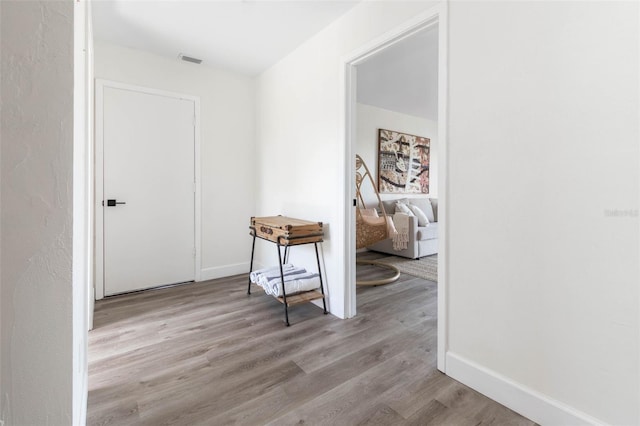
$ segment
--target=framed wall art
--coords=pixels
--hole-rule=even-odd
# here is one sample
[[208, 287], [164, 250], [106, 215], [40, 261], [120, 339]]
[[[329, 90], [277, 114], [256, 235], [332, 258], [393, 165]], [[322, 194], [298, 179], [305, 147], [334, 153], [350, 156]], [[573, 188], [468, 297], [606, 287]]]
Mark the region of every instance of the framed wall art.
[[392, 194], [397, 193], [429, 194], [429, 186], [430, 138], [417, 136], [390, 130], [379, 129], [378, 138], [378, 189], [380, 193]]

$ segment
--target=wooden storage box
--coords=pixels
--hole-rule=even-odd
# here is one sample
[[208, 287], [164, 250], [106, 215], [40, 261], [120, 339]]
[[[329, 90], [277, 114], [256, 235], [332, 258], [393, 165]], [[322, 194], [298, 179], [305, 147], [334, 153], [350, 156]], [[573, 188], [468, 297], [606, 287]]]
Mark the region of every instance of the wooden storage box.
[[285, 245], [293, 245], [310, 243], [323, 241], [323, 226], [322, 222], [314, 222], [292, 218], [284, 216], [272, 216], [268, 217], [252, 217], [250, 227], [252, 231], [257, 237]]

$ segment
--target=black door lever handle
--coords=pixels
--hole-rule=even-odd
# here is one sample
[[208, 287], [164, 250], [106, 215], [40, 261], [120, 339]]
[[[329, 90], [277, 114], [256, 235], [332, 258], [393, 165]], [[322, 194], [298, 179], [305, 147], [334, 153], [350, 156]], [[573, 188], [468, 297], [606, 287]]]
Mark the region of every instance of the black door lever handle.
[[[126, 204], [126, 202], [118, 202], [117, 200], [113, 199], [108, 199], [107, 202], [107, 206], [111, 207], [120, 204]], [[103, 205], [104, 207], [104, 203], [103, 201]]]

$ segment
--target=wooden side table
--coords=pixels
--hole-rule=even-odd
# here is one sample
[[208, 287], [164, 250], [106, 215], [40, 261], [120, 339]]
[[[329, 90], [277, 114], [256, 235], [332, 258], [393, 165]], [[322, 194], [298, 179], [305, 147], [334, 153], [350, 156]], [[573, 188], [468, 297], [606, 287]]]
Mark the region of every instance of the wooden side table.
[[[278, 256], [282, 290], [282, 297], [276, 297], [284, 306], [286, 326], [290, 326], [287, 307], [322, 298], [324, 314], [327, 314], [325, 294], [317, 244], [323, 242], [323, 235], [322, 222], [314, 222], [282, 216], [270, 216], [268, 217], [251, 217], [250, 234], [253, 238], [250, 265], [250, 274], [253, 270], [254, 255], [256, 239], [262, 239], [276, 244]], [[285, 288], [283, 265], [288, 259], [290, 246], [314, 244], [320, 284], [320, 292], [313, 290], [302, 292], [287, 296]], [[251, 295], [251, 278], [249, 278], [247, 293]], [[284, 255], [280, 249], [284, 246]]]

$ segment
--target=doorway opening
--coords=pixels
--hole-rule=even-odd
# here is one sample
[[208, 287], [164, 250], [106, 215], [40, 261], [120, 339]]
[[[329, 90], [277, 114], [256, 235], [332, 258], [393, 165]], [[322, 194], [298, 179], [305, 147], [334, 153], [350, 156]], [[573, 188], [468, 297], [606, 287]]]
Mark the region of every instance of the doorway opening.
[[[447, 200], [446, 115], [446, 6], [442, 5], [434, 8], [361, 49], [344, 60], [345, 94], [345, 227], [346, 243], [345, 252], [345, 308], [348, 318], [357, 314], [355, 221], [356, 211], [353, 202], [355, 198], [355, 155], [360, 154], [378, 179], [379, 129], [390, 130], [425, 137], [431, 140], [432, 161], [429, 167], [429, 194], [421, 194], [420, 198], [436, 198], [438, 239], [431, 242], [431, 263], [437, 266], [437, 314], [437, 368], [445, 372], [446, 334], [446, 205]], [[407, 197], [408, 194], [380, 194], [384, 201]], [[373, 191], [369, 198], [376, 197]], [[415, 256], [424, 258], [424, 254]]]

